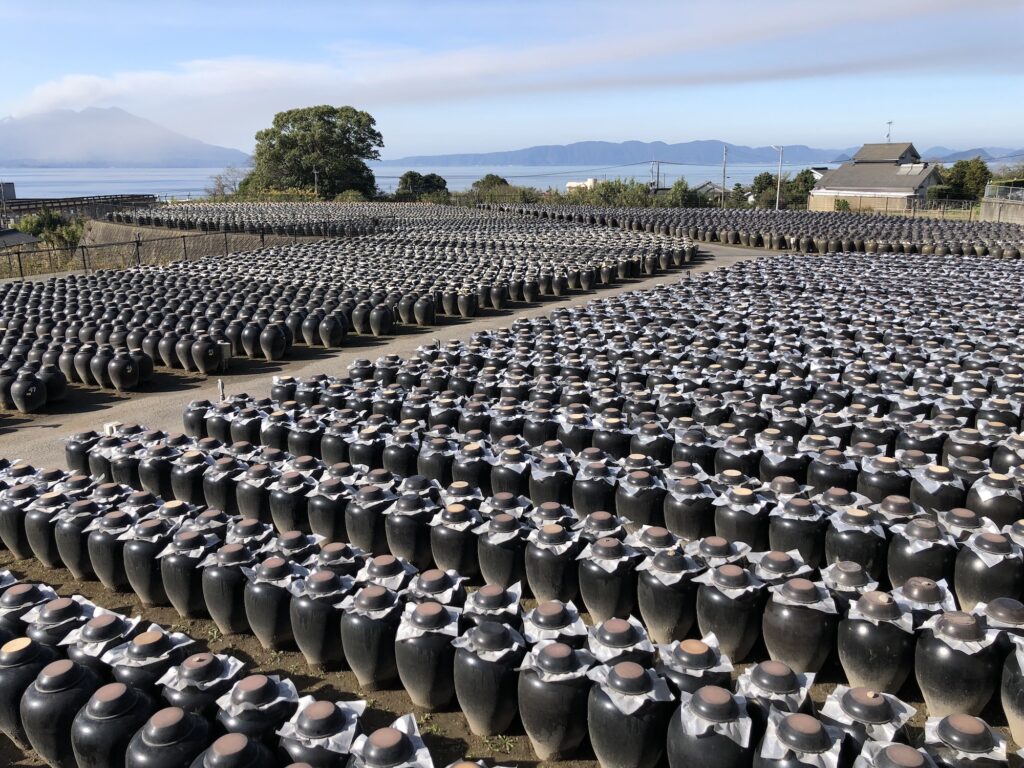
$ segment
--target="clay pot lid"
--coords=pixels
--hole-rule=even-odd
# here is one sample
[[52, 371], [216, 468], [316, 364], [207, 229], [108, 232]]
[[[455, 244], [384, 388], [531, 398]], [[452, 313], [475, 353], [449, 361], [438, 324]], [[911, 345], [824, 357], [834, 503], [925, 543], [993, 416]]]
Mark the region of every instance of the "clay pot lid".
[[584, 525], [585, 529], [589, 532], [596, 533], [615, 530], [620, 524], [618, 518], [610, 512], [604, 511], [596, 511], [591, 513], [586, 517]]
[[843, 710], [854, 719], [863, 723], [878, 724], [889, 722], [895, 715], [890, 701], [883, 695], [873, 690], [863, 687], [854, 687], [847, 691], [840, 699], [840, 705]]
[[363, 761], [372, 768], [390, 768], [407, 761], [414, 755], [415, 747], [407, 735], [393, 727], [379, 728], [369, 735], [363, 749]]
[[917, 449], [908, 449], [902, 455], [902, 463], [914, 467], [927, 466], [930, 460], [927, 454]]
[[909, 521], [904, 528], [904, 534], [909, 538], [930, 541], [939, 541], [942, 537], [942, 532], [937, 523], [932, 519], [925, 517], [918, 517]]
[[126, 620], [119, 614], [107, 613], [91, 618], [84, 626], [82, 630], [82, 639], [87, 642], [102, 642], [117, 638], [123, 635], [127, 624]]
[[223, 670], [223, 662], [214, 654], [207, 652], [201, 652], [190, 656], [181, 663], [181, 673], [183, 678], [195, 682], [202, 682], [217, 678]]
[[389, 607], [395, 604], [396, 598], [395, 593], [382, 586], [371, 584], [360, 590], [356, 596], [355, 603], [358, 608], [369, 611], [378, 611]]
[[801, 577], [796, 577], [787, 581], [780, 589], [781, 594], [786, 598], [794, 602], [805, 604], [811, 604], [817, 602], [820, 598], [816, 585], [808, 579]]
[[591, 553], [594, 558], [605, 559], [616, 559], [624, 556], [625, 552], [625, 548], [622, 542], [618, 539], [611, 537], [604, 537], [597, 540], [591, 547]]
[[737, 719], [740, 715], [739, 709], [734, 698], [730, 692], [723, 688], [709, 685], [701, 688], [692, 696], [690, 703], [691, 710], [703, 718], [715, 722], [729, 722]]
[[178, 707], [168, 707], [160, 710], [151, 716], [144, 728], [145, 741], [155, 745], [167, 745], [176, 742], [188, 731], [188, 717], [185, 711]]
[[510, 493], [506, 492], [499, 492], [492, 497], [491, 502], [491, 506], [495, 509], [507, 510], [512, 509], [516, 509], [519, 505], [517, 497]]
[[659, 570], [670, 573], [679, 573], [687, 570], [689, 563], [685, 554], [678, 546], [673, 548], [663, 549], [656, 552], [651, 560], [652, 565]]
[[65, 690], [77, 682], [82, 675], [83, 670], [79, 665], [68, 659], [61, 659], [47, 664], [41, 671], [37, 677], [34, 684], [39, 691], [50, 692]]
[[784, 506], [784, 511], [788, 514], [801, 517], [809, 517], [814, 515], [816, 511], [812, 502], [806, 498], [800, 497], [795, 497], [788, 500]]
[[365, 485], [359, 489], [356, 495], [358, 501], [363, 502], [371, 502], [381, 500], [383, 497], [383, 490], [380, 486], [373, 484]]
[[18, 583], [8, 588], [0, 598], [0, 606], [7, 608], [16, 608], [34, 605], [39, 602], [42, 594], [38, 584], [34, 583]]
[[750, 581], [750, 575], [746, 570], [735, 564], [726, 564], [716, 568], [713, 572], [712, 579], [716, 586], [729, 589], [741, 589], [749, 585]]
[[345, 542], [331, 542], [324, 545], [317, 557], [317, 562], [323, 565], [331, 564], [353, 559], [355, 554], [350, 545]]
[[926, 604], [937, 604], [941, 602], [943, 597], [943, 592], [941, 587], [934, 581], [928, 578], [915, 576], [908, 579], [904, 584], [903, 589], [904, 595], [915, 602]]
[[709, 668], [717, 662], [717, 656], [714, 650], [705, 641], [694, 639], [687, 639], [680, 642], [673, 651], [673, 656], [679, 663], [688, 668], [699, 669]]
[[28, 662], [35, 658], [40, 651], [40, 645], [27, 637], [21, 637], [9, 641], [0, 647], [0, 666], [5, 667], [17, 666]]
[[937, 733], [939, 739], [947, 745], [957, 750], [972, 753], [984, 753], [990, 751], [996, 744], [995, 738], [988, 725], [979, 718], [965, 714], [953, 714], [942, 719], [938, 724]]
[[494, 621], [483, 621], [469, 630], [468, 634], [475, 648], [485, 651], [498, 651], [508, 648], [512, 645], [513, 639], [511, 634], [506, 626]]
[[850, 507], [843, 510], [840, 516], [841, 521], [848, 525], [862, 527], [868, 527], [874, 522], [871, 514], [868, 510]]
[[331, 478], [335, 478], [342, 479], [350, 477], [354, 474], [354, 470], [351, 464], [347, 462], [338, 462], [330, 466], [328, 472]]
[[691, 476], [696, 474], [697, 468], [691, 462], [685, 461], [675, 461], [667, 468], [666, 472], [669, 476], [682, 478]]
[[651, 690], [653, 684], [646, 670], [639, 664], [627, 661], [615, 664], [609, 672], [607, 680], [609, 686], [618, 692], [629, 695], [637, 695], [646, 693]]
[[919, 751], [905, 744], [894, 743], [884, 748], [876, 757], [877, 768], [922, 768], [926, 765], [925, 758]]
[[180, 531], [173, 536], [172, 542], [175, 549], [179, 551], [187, 551], [203, 545], [204, 541], [203, 535], [199, 531], [192, 529]]
[[87, 488], [92, 484], [92, 480], [89, 476], [81, 474], [75, 474], [67, 479], [64, 484], [67, 487], [75, 490], [79, 490]]
[[257, 567], [256, 572], [257, 577], [264, 580], [271, 581], [278, 580], [287, 576], [291, 573], [291, 567], [287, 560], [278, 556], [271, 556], [266, 559]]
[[799, 482], [795, 478], [788, 475], [779, 475], [773, 479], [768, 486], [772, 493], [782, 496], [792, 496], [801, 492], [801, 487]]
[[12, 486], [6, 493], [11, 500], [25, 500], [37, 497], [37, 490], [36, 486], [29, 483], [25, 483]]
[[[826, 490], [822, 495], [822, 502], [830, 506], [839, 507], [851, 507], [842, 513], [845, 515], [850, 512], [861, 512], [866, 518], [869, 514], [863, 510], [852, 508], [851, 506], [855, 503], [856, 499], [851, 492], [842, 488], [834, 487]], [[862, 517], [854, 516], [852, 524], [864, 524]]]
[[104, 719], [117, 716], [125, 712], [136, 704], [137, 698], [125, 683], [115, 682], [100, 687], [90, 699], [87, 705], [87, 712], [94, 717]]
[[263, 463], [259, 463], [251, 466], [246, 473], [246, 477], [253, 479], [262, 479], [271, 475], [272, 471], [270, 465]]
[[890, 495], [885, 497], [879, 505], [879, 510], [883, 513], [895, 517], [907, 517], [912, 516], [915, 512], [914, 504], [908, 497], [900, 495]]
[[67, 497], [62, 493], [58, 491], [49, 491], [39, 496], [38, 505], [45, 508], [54, 508], [67, 504]]
[[733, 553], [733, 548], [730, 542], [725, 538], [718, 536], [708, 536], [701, 540], [698, 547], [700, 555], [706, 557], [726, 557]]
[[796, 692], [799, 688], [799, 680], [791, 668], [782, 662], [771, 660], [756, 664], [751, 673], [752, 681], [761, 688], [772, 693], [785, 694]]
[[951, 480], [952, 476], [951, 470], [947, 467], [935, 464], [927, 466], [925, 473], [929, 479], [942, 482]]
[[462, 504], [454, 503], [456, 504], [449, 504], [442, 512], [442, 521], [449, 523], [462, 523], [470, 520], [472, 516], [467, 507]]
[[794, 558], [785, 552], [774, 550], [768, 552], [761, 560], [760, 564], [762, 569], [773, 574], [783, 575], [795, 571], [798, 566]]
[[416, 577], [416, 586], [419, 591], [432, 594], [442, 592], [454, 586], [453, 581], [447, 572], [436, 568], [425, 570]]
[[539, 541], [548, 544], [557, 544], [564, 543], [568, 538], [568, 534], [564, 527], [558, 524], [546, 524], [540, 528], [538, 535]]
[[246, 758], [246, 752], [256, 752], [254, 744], [247, 734], [232, 732], [224, 735], [215, 740], [207, 752], [210, 768], [215, 768], [220, 765], [232, 765], [241, 764]]
[[649, 547], [657, 549], [662, 549], [670, 547], [676, 543], [677, 539], [667, 528], [659, 526], [652, 526], [645, 529], [639, 538], [640, 543]]
[[346, 723], [346, 714], [331, 701], [316, 700], [309, 704], [300, 711], [296, 723], [298, 732], [303, 736], [314, 739], [325, 738], [343, 729]]
[[857, 608], [864, 615], [877, 620], [898, 620], [902, 614], [899, 604], [893, 598], [889, 593], [878, 591], [871, 591], [863, 594], [857, 601]]
[[411, 622], [418, 627], [425, 629], [437, 629], [442, 627], [449, 623], [450, 618], [448, 612], [442, 604], [434, 601], [426, 601], [415, 606], [411, 615]]
[[640, 634], [636, 627], [626, 620], [619, 618], [611, 618], [599, 625], [596, 631], [596, 636], [601, 643], [609, 647], [626, 648], [640, 641]]
[[653, 485], [653, 476], [647, 471], [640, 470], [628, 473], [628, 478], [631, 484], [641, 487], [648, 487]]
[[149, 505], [155, 505], [157, 502], [157, 498], [151, 493], [147, 491], [133, 491], [128, 497], [125, 503], [133, 507], [139, 507]]
[[1006, 597], [1000, 597], [994, 599], [987, 604], [985, 611], [985, 615], [1002, 623], [1017, 626], [1024, 625], [1024, 603], [1012, 598]]
[[552, 600], [538, 604], [534, 610], [534, 615], [533, 620], [539, 626], [549, 629], [557, 629], [565, 627], [570, 623], [570, 615], [564, 603], [557, 600]]
[[279, 549], [283, 551], [292, 553], [304, 550], [310, 545], [306, 535], [300, 531], [296, 530], [282, 532], [276, 539], [276, 544]]
[[232, 688], [231, 697], [235, 703], [263, 704], [272, 700], [277, 696], [278, 685], [269, 677], [262, 674], [256, 674], [245, 677]]
[[307, 591], [313, 596], [322, 595], [328, 595], [337, 592], [341, 586], [340, 581], [336, 573], [331, 570], [316, 570], [306, 578], [305, 583]]
[[1002, 534], [993, 532], [985, 532], [976, 535], [974, 539], [974, 546], [978, 549], [988, 553], [1003, 555], [1011, 554], [1013, 550], [1012, 543], [1008, 537]]
[[162, 631], [153, 630], [140, 633], [131, 640], [127, 651], [128, 655], [138, 659], [151, 658], [161, 655], [169, 649], [171, 645], [170, 639], [166, 633]]
[[387, 577], [396, 575], [402, 572], [402, 565], [395, 556], [388, 554], [377, 556], [371, 559], [367, 567], [368, 573], [371, 577]]
[[260, 534], [265, 530], [266, 526], [259, 518], [242, 518], [236, 523], [231, 528], [233, 534], [245, 538], [254, 536]]
[[291, 488], [300, 486], [304, 484], [306, 477], [301, 472], [292, 470], [291, 471], [287, 471], [282, 474], [279, 482], [283, 486]]
[[68, 597], [59, 597], [44, 604], [40, 614], [40, 624], [54, 624], [68, 620], [81, 615], [82, 611], [81, 605], [74, 600]]
[[1014, 484], [1013, 480], [1009, 475], [1001, 473], [990, 473], [983, 478], [983, 482], [990, 487], [1002, 489], [1010, 489], [1014, 488]]
[[756, 502], [756, 498], [754, 492], [749, 488], [742, 486], [730, 488], [727, 494], [729, 501], [735, 504], [742, 505], [748, 505]]
[[504, 533], [516, 531], [521, 527], [517, 519], [511, 515], [506, 513], [499, 513], [492, 518], [489, 525], [490, 531], [497, 533]]
[[976, 641], [982, 639], [984, 635], [984, 631], [977, 617], [971, 614], [959, 611], [952, 611], [943, 614], [936, 624], [935, 629], [936, 634], [964, 641]]
[[[32, 465], [22, 462], [18, 462], [10, 467], [8, 473], [10, 477], [19, 478], [26, 477], [34, 474], [36, 470]], [[118, 445], [121, 441], [117, 438], [103, 438], [101, 442], [107, 441], [107, 444]]]
[[429, 490], [432, 486], [431, 480], [421, 475], [414, 475], [405, 479], [405, 480], [402, 484], [403, 489], [415, 492], [421, 492]]
[[544, 671], [557, 674], [572, 671], [579, 665], [574, 651], [569, 645], [559, 642], [554, 642], [542, 648], [537, 655], [537, 663]]
[[831, 746], [831, 739], [820, 721], [806, 714], [797, 713], [786, 715], [779, 724], [777, 732], [779, 740], [795, 751], [803, 753], [819, 753], [827, 751]]

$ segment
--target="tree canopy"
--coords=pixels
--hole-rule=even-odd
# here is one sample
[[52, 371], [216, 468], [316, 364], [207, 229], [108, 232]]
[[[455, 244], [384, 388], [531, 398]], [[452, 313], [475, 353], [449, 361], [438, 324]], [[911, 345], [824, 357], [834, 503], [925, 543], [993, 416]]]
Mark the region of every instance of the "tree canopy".
[[433, 198], [446, 197], [448, 192], [446, 179], [435, 173], [431, 173], [424, 175], [414, 171], [408, 171], [400, 177], [398, 186], [396, 190], [396, 196], [404, 199], [419, 200], [425, 198]]
[[981, 158], [977, 156], [969, 160], [957, 160], [951, 167], [941, 169], [942, 182], [944, 186], [948, 187], [948, 197], [953, 199], [970, 200], [979, 199], [983, 196], [986, 184], [992, 179], [993, 175], [987, 164]]
[[506, 187], [510, 186], [508, 180], [494, 173], [490, 173], [475, 182], [471, 185], [472, 190], [479, 192], [492, 190], [497, 187]]
[[383, 140], [371, 115], [350, 106], [321, 105], [279, 112], [274, 116], [272, 127], [257, 132], [253, 170], [238, 188], [243, 194], [262, 190], [315, 189], [321, 198], [330, 199], [347, 190], [355, 190], [369, 198], [376, 192], [375, 178], [365, 161], [378, 159]]

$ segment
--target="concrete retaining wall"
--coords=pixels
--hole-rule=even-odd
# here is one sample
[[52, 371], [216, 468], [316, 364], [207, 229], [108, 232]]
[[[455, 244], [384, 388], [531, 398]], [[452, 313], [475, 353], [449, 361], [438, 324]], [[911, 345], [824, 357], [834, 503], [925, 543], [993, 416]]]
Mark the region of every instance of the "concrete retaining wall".
[[1024, 225], [1024, 202], [1011, 200], [985, 199], [982, 203], [980, 220], [991, 222], [1004, 222], [1015, 223]]

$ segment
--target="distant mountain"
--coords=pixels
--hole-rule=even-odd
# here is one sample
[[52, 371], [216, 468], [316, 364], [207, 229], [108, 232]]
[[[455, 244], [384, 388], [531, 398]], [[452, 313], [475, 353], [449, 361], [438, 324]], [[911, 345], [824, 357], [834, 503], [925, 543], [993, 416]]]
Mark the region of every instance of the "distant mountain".
[[0, 166], [15, 167], [198, 167], [215, 168], [246, 164], [250, 157], [239, 150], [212, 145], [180, 134], [118, 108], [88, 108], [80, 111], [60, 110], [0, 119]]
[[967, 160], [978, 157], [987, 162], [1015, 162], [1017, 158], [1024, 158], [1024, 149], [1016, 149], [1004, 147], [980, 147], [964, 150], [955, 150], [941, 146], [928, 148], [921, 156], [928, 161], [948, 163], [963, 159]]
[[[770, 147], [753, 147], [731, 144], [716, 140], [701, 140], [678, 143], [628, 141], [619, 143], [595, 141], [579, 142], [566, 145], [543, 145], [513, 151], [439, 155], [413, 156], [383, 161], [389, 165], [478, 166], [527, 165], [539, 166], [552, 165], [607, 165], [640, 163], [652, 160], [699, 165], [716, 165], [722, 162], [723, 148], [728, 147], [728, 162], [733, 163], [762, 163], [769, 164], [778, 160], [778, 151]], [[784, 159], [787, 163], [808, 164], [833, 162], [839, 156], [852, 154], [857, 148], [835, 149], [817, 149], [801, 145], [786, 145]]]

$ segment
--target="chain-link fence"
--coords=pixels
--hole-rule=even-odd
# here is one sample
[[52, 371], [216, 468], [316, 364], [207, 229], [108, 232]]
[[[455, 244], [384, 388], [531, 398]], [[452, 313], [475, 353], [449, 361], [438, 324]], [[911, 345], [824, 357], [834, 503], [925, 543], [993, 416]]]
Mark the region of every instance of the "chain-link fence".
[[73, 248], [11, 249], [0, 251], [0, 279], [24, 279], [72, 273], [88, 273], [98, 270], [121, 269], [189, 260], [270, 246], [323, 239], [296, 235], [256, 234], [217, 232], [174, 235], [102, 244], [83, 244]]

